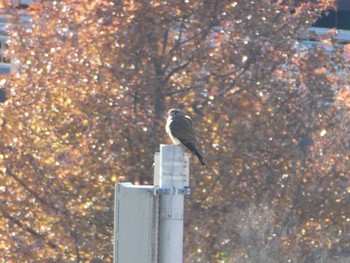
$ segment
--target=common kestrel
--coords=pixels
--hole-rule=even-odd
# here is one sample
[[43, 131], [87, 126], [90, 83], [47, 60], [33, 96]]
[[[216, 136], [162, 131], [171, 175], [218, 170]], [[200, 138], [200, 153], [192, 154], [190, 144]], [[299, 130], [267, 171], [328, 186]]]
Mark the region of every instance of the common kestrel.
[[178, 109], [170, 109], [168, 112], [168, 117], [166, 125], [166, 132], [168, 133], [174, 144], [178, 145], [181, 143], [187, 148], [194, 154], [195, 154], [202, 165], [205, 166], [202, 155], [200, 154], [196, 144], [197, 144], [197, 139], [195, 135], [195, 131], [193, 123], [190, 117], [186, 115]]

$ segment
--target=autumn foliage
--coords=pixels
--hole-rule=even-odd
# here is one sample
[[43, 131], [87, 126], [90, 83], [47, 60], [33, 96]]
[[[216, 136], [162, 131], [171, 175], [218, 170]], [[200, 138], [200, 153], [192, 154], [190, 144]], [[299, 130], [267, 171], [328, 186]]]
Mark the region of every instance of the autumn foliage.
[[[198, 129], [198, 135], [207, 164], [204, 170], [195, 158], [191, 159], [192, 196], [186, 198], [185, 262], [345, 262], [350, 253], [349, 106], [350, 99], [348, 69], [349, 45], [344, 46], [331, 36], [308, 35], [307, 30], [323, 11], [332, 6], [332, 0], [312, 0], [213, 1], [87, 0], [37, 1], [25, 9], [19, 9], [3, 0], [1, 6], [10, 19], [8, 54], [17, 65], [17, 73], [1, 76], [1, 83], [6, 89], [8, 100], [0, 106], [0, 256], [2, 262], [112, 262], [113, 204], [114, 183], [124, 181], [151, 185], [153, 156], [161, 143], [170, 143], [164, 131], [166, 109], [178, 106], [192, 117]], [[318, 45], [307, 45], [301, 39], [317, 40]]]

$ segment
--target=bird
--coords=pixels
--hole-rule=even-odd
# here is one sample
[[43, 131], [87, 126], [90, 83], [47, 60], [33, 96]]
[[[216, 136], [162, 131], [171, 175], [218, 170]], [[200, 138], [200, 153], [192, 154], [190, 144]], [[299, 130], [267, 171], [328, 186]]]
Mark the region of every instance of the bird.
[[196, 138], [194, 125], [190, 117], [184, 114], [181, 110], [177, 109], [170, 109], [168, 112], [168, 116], [166, 124], [166, 131], [173, 142], [173, 143], [177, 145], [182, 144], [188, 149], [195, 155], [196, 155], [201, 164], [205, 166], [204, 158], [200, 153], [197, 147], [197, 138]]

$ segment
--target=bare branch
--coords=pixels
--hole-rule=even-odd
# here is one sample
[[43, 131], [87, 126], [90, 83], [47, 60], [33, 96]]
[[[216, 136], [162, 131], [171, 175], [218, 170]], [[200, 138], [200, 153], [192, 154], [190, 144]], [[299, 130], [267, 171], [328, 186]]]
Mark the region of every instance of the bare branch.
[[35, 230], [23, 224], [23, 223], [13, 216], [9, 214], [2, 211], [2, 216], [6, 218], [16, 225], [32, 235], [34, 237], [42, 241], [51, 248], [56, 249], [58, 248], [58, 245], [57, 245], [53, 242], [49, 240], [42, 234], [41, 234]]

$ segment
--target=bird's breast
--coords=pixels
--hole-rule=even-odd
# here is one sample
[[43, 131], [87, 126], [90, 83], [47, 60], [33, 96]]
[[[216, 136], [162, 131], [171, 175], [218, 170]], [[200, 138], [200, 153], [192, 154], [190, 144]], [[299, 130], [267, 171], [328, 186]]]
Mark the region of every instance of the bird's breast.
[[173, 142], [173, 143], [177, 145], [181, 144], [181, 142], [173, 135], [170, 127], [172, 122], [172, 119], [169, 117], [166, 124], [166, 131]]

